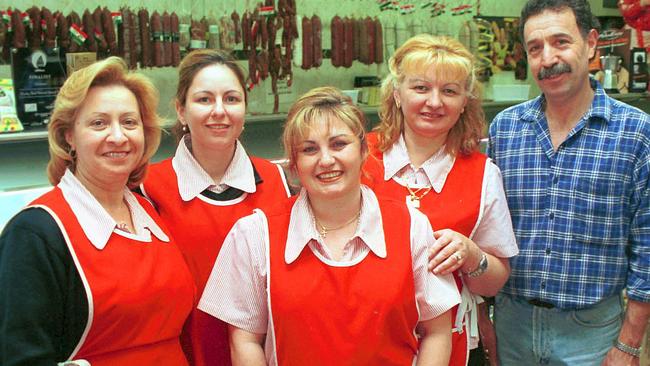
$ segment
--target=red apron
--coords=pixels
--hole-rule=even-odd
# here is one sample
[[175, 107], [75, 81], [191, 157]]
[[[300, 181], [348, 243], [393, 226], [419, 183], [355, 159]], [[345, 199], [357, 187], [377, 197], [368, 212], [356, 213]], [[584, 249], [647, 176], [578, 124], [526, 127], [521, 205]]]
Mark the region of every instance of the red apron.
[[[434, 230], [438, 230], [448, 228], [470, 237], [479, 217], [484, 171], [487, 157], [480, 153], [473, 153], [469, 155], [457, 155], [454, 165], [446, 180], [442, 191], [438, 193], [433, 190], [421, 198], [419, 210], [427, 216]], [[384, 172], [383, 153], [377, 149], [377, 133], [369, 133], [367, 137], [370, 153], [363, 168], [366, 174], [362, 175], [363, 183], [367, 185], [375, 192], [378, 197], [386, 197], [404, 201], [409, 194], [407, 188], [397, 183], [392, 179], [384, 181]], [[468, 345], [467, 332], [452, 332], [452, 352], [449, 365], [459, 366], [467, 364], [468, 352]], [[456, 272], [454, 277], [460, 293], [463, 287], [460, 275]], [[455, 321], [458, 305], [452, 309], [452, 322]]]
[[[30, 204], [46, 209], [57, 222], [66, 241], [87, 293], [89, 309], [87, 326], [70, 359], [85, 359], [94, 366], [133, 365], [188, 365], [180, 346], [179, 335], [194, 302], [195, 290], [190, 274], [180, 252], [174, 242], [160, 242], [156, 236], [151, 235], [152, 242], [140, 242], [113, 233], [102, 251], [91, 244], [59, 188], [55, 188]], [[140, 203], [161, 228], [167, 232], [149, 203], [136, 195]]]
[[[264, 182], [257, 185], [255, 194], [247, 194], [243, 200], [209, 203], [197, 197], [187, 203], [180, 198], [177, 176], [172, 166], [171, 158], [151, 166], [144, 184], [145, 192], [157, 208], [161, 217], [170, 229], [190, 269], [198, 291], [197, 303], [211, 272], [226, 235], [238, 219], [252, 213], [253, 209], [269, 207], [276, 202], [287, 199], [284, 181], [276, 165], [262, 159], [251, 157], [252, 164]], [[210, 365], [221, 366], [231, 366], [227, 327], [224, 322], [197, 309], [194, 303], [194, 308], [181, 334], [181, 343], [191, 365], [200, 366]]]
[[293, 263], [286, 264], [284, 257], [292, 200], [281, 213], [269, 215], [270, 251], [270, 268], [269, 272], [271, 315], [275, 337], [275, 349], [279, 365], [411, 365], [419, 347], [414, 332], [419, 319], [416, 304], [410, 245], [410, 216], [404, 204], [387, 200], [380, 204], [386, 242], [387, 258], [379, 258], [372, 251], [358, 264], [348, 267], [334, 267], [321, 262], [307, 246]]

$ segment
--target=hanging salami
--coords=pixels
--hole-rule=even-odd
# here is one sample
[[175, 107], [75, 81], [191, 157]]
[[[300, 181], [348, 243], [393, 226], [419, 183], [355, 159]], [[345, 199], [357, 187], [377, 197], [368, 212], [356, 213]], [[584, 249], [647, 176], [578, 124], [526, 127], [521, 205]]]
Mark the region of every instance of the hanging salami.
[[33, 6], [27, 10], [29, 21], [26, 29], [28, 36], [28, 47], [33, 50], [38, 50], [41, 46], [41, 12], [39, 8], [35, 6]]
[[179, 66], [181, 58], [179, 40], [180, 36], [179, 33], [180, 27], [179, 19], [176, 13], [172, 12], [170, 16], [170, 20], [172, 36], [171, 52], [172, 58], [172, 66]]
[[311, 68], [313, 64], [313, 30], [311, 20], [309, 17], [303, 17], [302, 20], [302, 59], [302, 69], [307, 70]]
[[[104, 35], [110, 55], [119, 55], [119, 49], [114, 21], [113, 20], [113, 15], [107, 7], [104, 7], [102, 11], [101, 20], [103, 28]], [[136, 27], [135, 30], [140, 29]]]
[[375, 54], [375, 63], [379, 64], [383, 63], [384, 59], [383, 52], [383, 32], [382, 25], [379, 19], [375, 17], [374, 21], [375, 31], [375, 48], [374, 46]]
[[172, 66], [172, 54], [171, 31], [171, 21], [169, 13], [165, 11], [162, 16], [163, 40], [163, 66]]
[[44, 7], [41, 10], [41, 19], [43, 39], [43, 46], [47, 48], [52, 48], [56, 47], [56, 20], [51, 12], [48, 8]]
[[27, 37], [26, 33], [25, 26], [22, 20], [21, 11], [17, 9], [14, 9], [11, 15], [11, 20], [13, 32], [12, 39], [12, 47], [17, 48], [27, 48]]
[[102, 11], [100, 7], [98, 7], [93, 11], [92, 15], [94, 26], [92, 33], [97, 44], [97, 51], [105, 55], [108, 51], [108, 45], [105, 37], [105, 33], [102, 20]]
[[323, 53], [322, 46], [322, 26], [320, 18], [316, 15], [313, 15], [311, 19], [312, 30], [313, 44], [313, 56], [312, 67], [320, 67], [322, 64]]
[[343, 66], [347, 68], [351, 67], [354, 60], [354, 19], [345, 17], [344, 20], [344, 49]]
[[139, 24], [140, 28], [141, 56], [141, 60], [142, 66], [147, 67], [153, 66], [152, 59], [152, 44], [150, 28], [150, 19], [149, 14], [147, 10], [143, 8], [139, 10], [138, 15]]
[[70, 47], [69, 28], [68, 21], [66, 17], [60, 12], [56, 12], [56, 21], [57, 27], [56, 25], [57, 39], [57, 45], [67, 51]]
[[343, 42], [344, 35], [343, 26], [341, 18], [337, 15], [338, 16], [333, 17], [330, 25], [331, 43], [331, 62], [334, 67], [338, 67], [342, 66]]
[[98, 48], [97, 43], [94, 32], [95, 28], [94, 20], [92, 15], [88, 9], [86, 9], [83, 14], [83, 30], [88, 36], [85, 43], [87, 50], [91, 52], [97, 52]]

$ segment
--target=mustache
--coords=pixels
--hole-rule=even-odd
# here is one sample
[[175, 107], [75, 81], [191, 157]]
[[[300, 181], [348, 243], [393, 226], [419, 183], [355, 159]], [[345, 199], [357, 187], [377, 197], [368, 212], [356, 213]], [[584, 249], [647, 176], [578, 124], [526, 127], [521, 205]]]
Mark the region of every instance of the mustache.
[[538, 73], [538, 80], [542, 80], [564, 73], [569, 73], [572, 71], [570, 65], [565, 63], [556, 64], [549, 68], [542, 68]]

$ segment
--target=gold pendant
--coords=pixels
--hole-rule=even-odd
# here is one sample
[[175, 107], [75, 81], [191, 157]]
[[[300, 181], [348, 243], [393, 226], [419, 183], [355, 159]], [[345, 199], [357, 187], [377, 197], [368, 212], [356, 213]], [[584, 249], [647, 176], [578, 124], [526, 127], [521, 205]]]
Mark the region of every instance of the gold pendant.
[[406, 197], [406, 201], [407, 205], [409, 205], [415, 208], [420, 208], [420, 201], [418, 198], [411, 195], [407, 196]]

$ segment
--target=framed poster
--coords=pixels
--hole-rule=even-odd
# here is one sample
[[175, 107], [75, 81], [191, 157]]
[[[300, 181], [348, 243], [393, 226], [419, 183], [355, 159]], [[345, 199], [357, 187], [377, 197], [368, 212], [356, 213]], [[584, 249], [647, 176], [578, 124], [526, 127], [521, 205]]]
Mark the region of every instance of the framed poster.
[[18, 117], [25, 127], [43, 126], [48, 123], [56, 96], [66, 77], [65, 55], [60, 48], [43, 49], [33, 50], [25, 48], [18, 49], [14, 48], [11, 51], [11, 69], [16, 101], [16, 108]]

